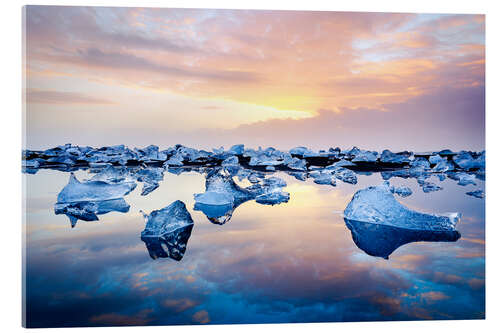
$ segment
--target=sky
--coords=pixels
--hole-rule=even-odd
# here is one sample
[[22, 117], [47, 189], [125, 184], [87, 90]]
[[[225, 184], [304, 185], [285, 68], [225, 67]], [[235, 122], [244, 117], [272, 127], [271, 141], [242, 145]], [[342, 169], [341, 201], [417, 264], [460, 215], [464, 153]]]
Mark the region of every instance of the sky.
[[248, 147], [271, 146], [281, 149], [304, 146], [319, 150], [331, 147], [422, 151], [446, 149], [484, 150], [485, 143], [485, 16], [480, 15], [238, 10], [95, 7], [27, 6], [25, 10], [25, 147], [31, 149], [43, 149], [67, 143], [99, 147], [118, 144], [139, 147], [155, 144], [163, 148], [179, 144], [205, 149], [242, 143]]

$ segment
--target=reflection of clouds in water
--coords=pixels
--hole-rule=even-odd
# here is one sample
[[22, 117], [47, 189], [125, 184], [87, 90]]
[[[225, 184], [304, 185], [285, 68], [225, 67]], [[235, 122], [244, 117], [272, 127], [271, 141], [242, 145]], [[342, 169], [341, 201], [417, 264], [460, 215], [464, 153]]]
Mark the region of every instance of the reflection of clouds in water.
[[[467, 223], [457, 225], [464, 237], [456, 243], [413, 243], [402, 246], [393, 253], [389, 261], [368, 256], [354, 244], [341, 216], [331, 212], [343, 209], [357, 189], [373, 182], [374, 177], [360, 177], [359, 185], [319, 186], [286, 178], [291, 196], [289, 203], [276, 206], [263, 206], [253, 202], [246, 202], [237, 208], [230, 223], [220, 226], [212, 225], [202, 213], [194, 211], [192, 194], [203, 191], [203, 178], [199, 176], [167, 174], [162, 186], [145, 199], [136, 190], [127, 197], [132, 209], [126, 214], [111, 213], [104, 215], [99, 223], [82, 223], [72, 230], [64, 217], [54, 216], [52, 210], [37, 209], [35, 216], [28, 211], [27, 303], [32, 323], [43, 326], [148, 324], [325, 321], [452, 318], [476, 318], [484, 315], [484, 205], [479, 200], [471, 205], [468, 197], [460, 193], [452, 196], [454, 209], [463, 211]], [[169, 260], [151, 260], [139, 235], [145, 224], [137, 212], [139, 208], [150, 211], [178, 199], [184, 200], [195, 222], [185, 255], [180, 263]], [[413, 206], [445, 212], [450, 204], [439, 195], [430, 203], [416, 194]], [[59, 177], [58, 173], [46, 173], [46, 178], [39, 185]], [[30, 194], [45, 193], [41, 185], [39, 190]], [[186, 187], [179, 186], [186, 180]]]

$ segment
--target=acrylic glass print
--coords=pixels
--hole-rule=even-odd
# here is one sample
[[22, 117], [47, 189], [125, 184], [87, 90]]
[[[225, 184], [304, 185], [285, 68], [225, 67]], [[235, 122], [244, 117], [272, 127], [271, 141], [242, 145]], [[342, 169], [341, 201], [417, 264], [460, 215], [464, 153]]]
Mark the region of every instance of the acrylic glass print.
[[485, 93], [484, 15], [465, 15], [145, 8], [26, 6], [24, 10], [24, 73], [25, 119], [22, 167], [24, 184], [23, 323], [26, 327], [52, 327], [364, 321], [458, 319], [481, 319], [485, 317]]

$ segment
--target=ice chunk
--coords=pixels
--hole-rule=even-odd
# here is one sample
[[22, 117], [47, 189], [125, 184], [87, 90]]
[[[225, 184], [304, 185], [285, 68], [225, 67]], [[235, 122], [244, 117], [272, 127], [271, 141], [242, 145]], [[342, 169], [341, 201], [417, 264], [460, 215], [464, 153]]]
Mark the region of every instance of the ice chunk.
[[54, 207], [55, 213], [56, 215], [63, 214], [67, 215], [70, 220], [71, 228], [75, 227], [77, 220], [90, 221], [98, 221], [98, 216], [113, 211], [125, 213], [128, 212], [130, 207], [122, 197], [118, 199], [100, 201], [84, 201], [65, 203], [56, 203]]
[[398, 195], [402, 197], [407, 197], [411, 195], [412, 194], [412, 190], [408, 187], [404, 186], [399, 187], [391, 186], [390, 189], [391, 192]]
[[374, 151], [371, 151], [359, 150], [355, 155], [353, 159], [352, 158], [352, 162], [376, 162], [378, 157], [378, 153]]
[[141, 195], [145, 196], [150, 193], [154, 190], [159, 187], [159, 182], [163, 180], [164, 169], [157, 167], [147, 167], [149, 168], [139, 170], [137, 173], [137, 180], [144, 183]]
[[101, 181], [93, 181], [81, 182], [75, 177], [74, 173], [71, 173], [68, 184], [64, 187], [58, 195], [57, 200], [58, 203], [66, 203], [82, 201], [101, 201], [121, 198], [131, 192], [136, 186], [136, 182], [124, 182], [112, 184]]
[[324, 170], [320, 171], [314, 171], [309, 174], [310, 177], [314, 179], [314, 183], [318, 184], [335, 186], [336, 184], [335, 178], [331, 172], [327, 170]]
[[[459, 232], [455, 230], [441, 230], [437, 231], [431, 230], [425, 228], [421, 229], [408, 229], [403, 227], [387, 225], [376, 223], [356, 221], [357, 220], [344, 219], [347, 227], [351, 232], [353, 240], [357, 247], [369, 255], [386, 259], [399, 247], [408, 243], [425, 241], [430, 242], [456, 242], [461, 236]], [[425, 220], [422, 220], [425, 227]]]
[[306, 160], [301, 159], [297, 158], [292, 158], [287, 164], [287, 165], [290, 169], [303, 171], [307, 170], [307, 164]]
[[344, 159], [341, 160], [336, 162], [326, 167], [325, 168], [325, 169], [330, 170], [334, 170], [340, 168], [340, 167], [355, 166], [355, 164], [351, 162]]
[[187, 241], [190, 236], [192, 228], [194, 224], [190, 214], [187, 210], [185, 204], [181, 201], [177, 200], [168, 206], [160, 210], [153, 211], [148, 215], [143, 213], [146, 223], [145, 229], [141, 233], [141, 239], [145, 242], [151, 257], [155, 259], [159, 257], [169, 257], [178, 261], [182, 259], [186, 249]]
[[454, 213], [444, 216], [422, 213], [411, 210], [404, 206], [396, 200], [390, 190], [390, 186], [386, 181], [381, 185], [377, 186], [373, 186], [357, 191], [344, 211], [344, 216], [346, 219], [383, 225], [414, 230], [443, 231], [455, 231], [455, 226], [462, 215], [458, 213]]
[[228, 152], [232, 154], [238, 155], [242, 155], [244, 151], [244, 145], [242, 144], [237, 144], [239, 145], [234, 145], [230, 148]]
[[221, 165], [224, 166], [237, 166], [239, 165], [239, 161], [237, 156], [231, 156], [222, 161]]
[[335, 172], [335, 177], [340, 180], [346, 183], [353, 184], [357, 184], [357, 177], [355, 173], [351, 170], [344, 168], [338, 168]]
[[380, 161], [384, 163], [390, 163], [397, 164], [408, 163], [409, 161], [409, 153], [394, 153], [389, 150], [385, 149], [382, 153], [380, 157]]
[[427, 193], [442, 190], [442, 187], [439, 186], [434, 183], [426, 181], [423, 181], [421, 184], [422, 189], [424, 193]]
[[278, 177], [271, 177], [263, 180], [262, 184], [255, 184], [247, 189], [254, 193], [257, 203], [269, 205], [279, 204], [281, 203], [288, 202], [290, 197], [289, 193], [283, 191], [283, 188], [286, 187], [286, 182], [282, 179]]
[[432, 169], [433, 172], [445, 172], [454, 170], [454, 165], [449, 161], [445, 159], [440, 159]]
[[455, 175], [458, 181], [458, 185], [463, 186], [470, 185], [468, 184], [476, 185], [475, 181], [475, 177], [471, 174], [460, 172]]
[[133, 179], [129, 171], [126, 167], [116, 167], [108, 165], [92, 177], [90, 181], [101, 181], [112, 184], [115, 183], [119, 183], [125, 181], [132, 181]]
[[169, 166], [182, 166], [183, 164], [184, 159], [180, 153], [176, 153], [167, 160], [164, 164], [164, 165]]
[[153, 211], [148, 215], [143, 212], [146, 224], [145, 228], [141, 233], [141, 237], [159, 237], [176, 230], [177, 229], [186, 227], [194, 224], [191, 216], [187, 210], [185, 204], [181, 201], [177, 200], [163, 209]]
[[467, 195], [472, 196], [478, 198], [484, 198], [485, 196], [484, 192], [481, 190], [478, 190], [474, 191], [466, 192]]
[[311, 156], [316, 156], [319, 154], [305, 147], [296, 147], [292, 149], [288, 152], [292, 155], [296, 155], [304, 157], [307, 156], [313, 157]]
[[235, 208], [244, 202], [255, 198], [256, 194], [246, 189], [239, 187], [233, 180], [230, 174], [228, 174], [226, 170], [214, 169], [207, 174], [205, 189], [206, 189], [204, 193], [194, 195], [195, 203], [194, 209], [203, 212], [211, 222], [218, 224], [222, 224], [229, 221]]
[[230, 175], [224, 170], [217, 169], [212, 171], [207, 175], [206, 182], [206, 189], [205, 193], [199, 194], [195, 194], [195, 201], [205, 204], [215, 205], [219, 204], [221, 205], [232, 204], [237, 201], [242, 200], [248, 200], [253, 198], [254, 194], [247, 190], [240, 187], [235, 183]]
[[470, 152], [462, 151], [461, 152], [453, 157], [453, 161], [462, 169], [467, 171], [473, 169], [484, 169], [485, 167], [485, 153], [484, 151], [479, 154], [476, 158], [473, 157]]

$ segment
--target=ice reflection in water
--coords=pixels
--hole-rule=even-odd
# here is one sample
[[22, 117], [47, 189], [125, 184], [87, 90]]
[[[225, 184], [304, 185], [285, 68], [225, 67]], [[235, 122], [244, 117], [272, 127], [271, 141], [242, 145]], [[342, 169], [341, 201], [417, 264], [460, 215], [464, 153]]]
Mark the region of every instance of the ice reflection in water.
[[[269, 207], [250, 199], [244, 204], [235, 199], [227, 206], [211, 205], [221, 211], [197, 210], [193, 194], [203, 192], [207, 169], [169, 168], [158, 188], [143, 197], [137, 189], [124, 197], [131, 207], [128, 211], [110, 211], [102, 220], [103, 224], [82, 224], [73, 230], [61, 229], [50, 208], [56, 194], [65, 186], [66, 174], [43, 170], [35, 175], [28, 175], [27, 234], [27, 289], [28, 319], [32, 326], [63, 326], [197, 323], [200, 317], [211, 323], [434, 319], [484, 317], [484, 201], [464, 194], [473, 189], [483, 190], [484, 182], [477, 178], [477, 185], [458, 186], [451, 177], [439, 181], [442, 191], [423, 193], [414, 179], [391, 174], [390, 182], [396, 186], [409, 186], [413, 192], [411, 196], [399, 199], [414, 210], [432, 212], [461, 211], [464, 219], [458, 226], [463, 238], [456, 232], [437, 234], [343, 220], [332, 211], [343, 211], [357, 190], [381, 183], [382, 179], [378, 172], [368, 176], [357, 172], [358, 182], [354, 185], [338, 182], [336, 187], [314, 184], [305, 173], [267, 173], [259, 171], [232, 170], [230, 178], [243, 190], [255, 184], [264, 185], [263, 178], [280, 177], [288, 184], [278, 189], [290, 193], [288, 202]], [[157, 237], [138, 237], [145, 226], [138, 209], [151, 212], [177, 200], [183, 201], [194, 222]], [[219, 228], [205, 222], [207, 218], [225, 223], [232, 215], [232, 221]], [[391, 261], [379, 261], [373, 256], [386, 257], [391, 255]], [[86, 172], [79, 170], [78, 179], [85, 179]], [[152, 261], [149, 257], [174, 259]], [[72, 284], [64, 282], [70, 276]], [[132, 175], [138, 170], [130, 169]]]

